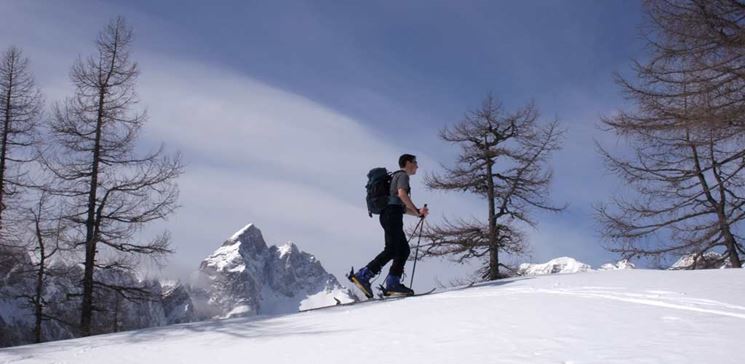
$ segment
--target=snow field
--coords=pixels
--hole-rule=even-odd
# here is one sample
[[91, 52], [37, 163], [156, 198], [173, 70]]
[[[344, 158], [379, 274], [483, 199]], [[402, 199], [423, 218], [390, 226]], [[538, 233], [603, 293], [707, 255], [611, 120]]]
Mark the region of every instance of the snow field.
[[696, 271], [619, 270], [518, 278], [476, 285], [472, 287], [386, 302], [376, 302], [280, 316], [208, 321], [5, 349], [0, 351], [0, 363], [196, 363], [249, 361], [255, 363], [441, 363], [742, 363], [744, 358], [732, 355], [742, 342], [742, 328], [745, 323], [745, 269]]

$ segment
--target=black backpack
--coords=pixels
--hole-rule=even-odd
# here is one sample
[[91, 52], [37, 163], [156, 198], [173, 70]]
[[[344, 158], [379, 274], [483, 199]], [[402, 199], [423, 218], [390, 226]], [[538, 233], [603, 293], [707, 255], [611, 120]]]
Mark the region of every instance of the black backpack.
[[389, 200], [392, 175], [397, 172], [389, 173], [386, 168], [378, 167], [379, 168], [374, 168], [367, 173], [368, 181], [366, 187], [367, 194], [366, 198], [369, 216], [372, 217], [373, 214], [380, 214], [388, 204]]

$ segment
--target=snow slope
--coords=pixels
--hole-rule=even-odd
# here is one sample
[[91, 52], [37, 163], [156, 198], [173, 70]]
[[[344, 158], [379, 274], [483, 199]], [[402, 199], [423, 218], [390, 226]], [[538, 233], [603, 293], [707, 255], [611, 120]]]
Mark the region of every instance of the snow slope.
[[233, 363], [237, 362], [270, 363], [411, 363], [740, 363], [745, 361], [740, 350], [745, 324], [745, 269], [698, 271], [615, 270], [516, 278], [423, 296], [385, 302], [372, 302], [295, 314], [209, 321], [4, 349], [0, 350], [0, 363]]

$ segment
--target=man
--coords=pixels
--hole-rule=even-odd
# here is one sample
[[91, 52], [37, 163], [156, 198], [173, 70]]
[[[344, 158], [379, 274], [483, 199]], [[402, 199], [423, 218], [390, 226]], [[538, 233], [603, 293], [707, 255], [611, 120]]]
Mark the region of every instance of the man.
[[408, 176], [415, 175], [418, 167], [415, 155], [405, 154], [400, 156], [399, 163], [400, 170], [393, 173], [392, 178], [388, 205], [380, 215], [379, 221], [385, 232], [385, 247], [383, 251], [364, 267], [349, 277], [352, 282], [369, 298], [373, 297], [370, 280], [379, 273], [384, 265], [393, 260], [389, 273], [385, 280], [384, 296], [399, 296], [414, 295], [413, 290], [403, 285], [401, 281], [405, 263], [410, 253], [410, 249], [403, 228], [403, 213], [423, 218], [428, 215], [427, 207], [419, 209], [414, 205], [410, 197], [411, 190]]

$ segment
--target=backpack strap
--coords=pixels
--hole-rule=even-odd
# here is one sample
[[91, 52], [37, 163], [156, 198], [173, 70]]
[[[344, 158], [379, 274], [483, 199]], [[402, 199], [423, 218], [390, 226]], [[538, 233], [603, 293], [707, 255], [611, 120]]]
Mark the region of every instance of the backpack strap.
[[[403, 206], [403, 202], [398, 196], [394, 196], [390, 195], [390, 190], [389, 193], [389, 205], [399, 205]], [[403, 170], [399, 169], [399, 170], [392, 172], [391, 173], [391, 178], [396, 174], [400, 172], [406, 172]]]

